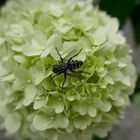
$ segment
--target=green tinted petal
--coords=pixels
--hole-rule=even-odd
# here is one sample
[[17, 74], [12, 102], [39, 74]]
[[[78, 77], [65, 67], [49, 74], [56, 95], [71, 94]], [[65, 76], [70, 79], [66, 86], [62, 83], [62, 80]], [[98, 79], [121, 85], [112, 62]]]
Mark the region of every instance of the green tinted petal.
[[52, 128], [53, 126], [50, 118], [49, 120], [45, 115], [41, 114], [37, 114], [39, 115], [35, 115], [33, 119], [33, 126], [36, 130], [43, 131], [49, 128]]
[[[1, 62], [2, 67], [7, 71], [7, 73], [13, 72], [15, 65], [13, 62], [11, 57], [5, 56], [6, 57], [2, 59], [4, 60]], [[8, 61], [8, 59], [9, 59], [9, 60]]]
[[65, 116], [61, 115], [56, 115], [54, 122], [54, 127], [57, 128], [67, 128], [69, 123], [69, 121]]
[[49, 76], [50, 76], [51, 72], [52, 74], [52, 69], [48, 69], [46, 73], [42, 71], [39, 71], [35, 72], [34, 77], [34, 84], [37, 85], [39, 84], [45, 79]]
[[54, 107], [56, 113], [60, 113], [63, 112], [64, 108], [63, 98], [60, 96], [51, 96], [53, 97], [49, 97], [48, 104], [49, 106]]
[[60, 17], [62, 14], [63, 13], [61, 5], [51, 4], [49, 8], [49, 11], [53, 16]]
[[87, 106], [84, 104], [80, 104], [80, 106], [78, 112], [82, 115], [86, 114], [87, 112]]
[[27, 45], [21, 45], [15, 44], [17, 45], [12, 45], [11, 48], [13, 51], [18, 52], [22, 52], [24, 47]]
[[52, 90], [56, 89], [56, 86], [52, 80], [51, 81], [48, 79], [44, 79], [46, 80], [42, 82], [43, 88], [46, 90], [52, 91]]
[[33, 119], [33, 125], [36, 129], [41, 131], [51, 128], [65, 128], [67, 127], [69, 122], [68, 119], [67, 119], [63, 116], [62, 115], [50, 116], [45, 116], [44, 114], [40, 115], [42, 114], [38, 115], [40, 114], [36, 115]]
[[101, 122], [102, 120], [102, 114], [99, 114], [99, 113], [94, 117], [93, 121], [97, 123]]
[[95, 45], [100, 45], [104, 42], [106, 41], [107, 37], [105, 35], [106, 29], [104, 28], [99, 28], [92, 34], [90, 34], [90, 36], [92, 40], [92, 41], [94, 44]]
[[34, 76], [34, 84], [37, 85], [43, 81], [46, 77], [45, 73], [44, 73], [40, 71], [39, 71], [35, 73]]
[[125, 100], [121, 97], [118, 97], [116, 101], [114, 103], [115, 106], [123, 106], [125, 104]]
[[107, 101], [103, 101], [100, 106], [100, 110], [104, 111], [102, 112], [107, 112], [111, 110], [112, 106], [111, 103], [110, 103]]
[[1, 37], [0, 38], [0, 48], [5, 42], [5, 38]]
[[31, 44], [26, 44], [26, 45], [23, 49], [23, 53], [27, 56], [36, 56], [41, 54], [42, 50], [42, 48], [40, 48], [39, 44], [36, 44], [38, 43], [33, 40]]
[[70, 101], [74, 101], [75, 99], [79, 99], [80, 97], [79, 93], [74, 90], [69, 90], [66, 94], [66, 98]]
[[17, 24], [11, 24], [9, 27], [9, 29], [6, 33], [5, 31], [5, 36], [6, 36], [8, 40], [10, 40], [15, 43], [19, 43], [19, 44], [23, 42], [22, 38], [24, 37], [24, 30], [22, 26], [23, 25]]
[[128, 76], [124, 77], [123, 76], [121, 81], [124, 85], [128, 86], [131, 86], [131, 82]]
[[115, 43], [119, 44], [123, 44], [127, 41], [126, 40], [121, 34], [116, 34], [112, 36], [111, 35], [111, 40]]
[[89, 116], [94, 117], [96, 116], [97, 112], [96, 108], [92, 105], [89, 105], [88, 108], [88, 112]]
[[33, 102], [33, 100], [37, 93], [37, 89], [34, 85], [31, 84], [29, 85], [25, 88], [24, 98], [23, 103], [26, 107], [27, 106]]
[[55, 27], [57, 31], [58, 31], [63, 34], [66, 34], [69, 30], [70, 32], [70, 30], [72, 27], [71, 23], [69, 22], [70, 21], [64, 18], [63, 18], [61, 19], [60, 19], [55, 23], [54, 24]]
[[86, 83], [86, 88], [88, 92], [95, 92], [96, 90], [96, 86], [94, 84], [90, 83], [88, 83], [87, 85]]
[[71, 1], [67, 1], [64, 7], [64, 15], [69, 16], [71, 16], [71, 12], [72, 13], [74, 9], [76, 4], [75, 0], [69, 0]]
[[105, 82], [109, 84], [114, 84], [114, 83], [113, 79], [109, 76], [106, 76], [105, 78]]
[[118, 31], [119, 27], [118, 19], [114, 18], [113, 17], [107, 25], [108, 33], [109, 36], [115, 35], [114, 34]]
[[55, 107], [55, 111], [56, 113], [60, 113], [63, 112], [64, 108], [64, 104], [62, 102], [58, 102], [60, 103], [57, 103]]
[[29, 72], [30, 71], [23, 67], [18, 67], [17, 69], [16, 67], [15, 73], [15, 77], [19, 80], [26, 82], [29, 82], [27, 81], [31, 80], [31, 73]]
[[78, 112], [82, 115], [86, 114], [87, 112], [87, 105], [85, 101], [78, 101], [80, 102], [76, 101], [78, 102], [75, 101], [73, 104], [73, 106], [72, 106], [74, 111]]
[[6, 117], [5, 122], [5, 126], [8, 132], [13, 133], [17, 132], [19, 129], [21, 125], [21, 119], [19, 115], [20, 114], [14, 113], [16, 114], [10, 114]]
[[16, 62], [17, 60], [17, 62], [22, 64], [26, 62], [26, 61], [25, 57], [19, 55], [15, 55], [14, 58]]
[[21, 90], [26, 87], [26, 85], [29, 83], [26, 81], [21, 81], [23, 80], [16, 79], [13, 84], [13, 89], [20, 90]]
[[15, 79], [15, 75], [12, 73], [13, 74], [9, 74], [5, 76], [4, 77], [3, 79], [2, 77], [2, 81], [13, 81]]
[[79, 129], [85, 129], [90, 125], [92, 120], [91, 119], [90, 117], [86, 116], [76, 116], [78, 117], [74, 118], [73, 122], [75, 127]]
[[33, 56], [40, 55], [42, 53], [43, 49], [45, 49], [47, 41], [46, 42], [46, 37], [45, 36], [41, 31], [37, 30], [35, 30], [33, 36], [33, 38], [31, 42], [26, 44], [26, 45], [23, 49], [23, 53], [28, 56]]
[[45, 107], [45, 106], [47, 103], [47, 98], [42, 98], [44, 99], [40, 99], [34, 100], [34, 104], [33, 108], [35, 109], [39, 109], [43, 107]]
[[94, 134], [95, 134], [100, 137], [103, 138], [107, 136], [107, 131], [106, 130], [101, 128], [102, 129], [96, 128], [95, 132], [94, 130]]

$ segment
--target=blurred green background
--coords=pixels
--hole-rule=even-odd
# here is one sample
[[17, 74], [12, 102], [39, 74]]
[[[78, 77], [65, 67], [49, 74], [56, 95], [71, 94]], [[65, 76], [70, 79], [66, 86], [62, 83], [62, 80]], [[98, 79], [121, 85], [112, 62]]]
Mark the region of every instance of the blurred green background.
[[[129, 21], [129, 25], [132, 25], [128, 27], [127, 30], [132, 30], [130, 31], [132, 32], [128, 31], [128, 37], [130, 32], [130, 37], [132, 41], [132, 44], [130, 44], [135, 53], [136, 51], [137, 53], [135, 54], [134, 52], [133, 54], [134, 59], [137, 70], [138, 78], [134, 94], [131, 97], [132, 102], [135, 104], [136, 108], [138, 107], [139, 112], [140, 110], [140, 70], [137, 69], [140, 68], [140, 64], [139, 60], [140, 54], [140, 0], [94, 0], [93, 3], [95, 5], [99, 6], [100, 9], [105, 11], [110, 15], [113, 17], [117, 17], [120, 22], [120, 29], [124, 30], [124, 28]], [[0, 0], [0, 6], [4, 5], [5, 4], [7, 0]], [[103, 139], [101, 139], [97, 137], [93, 140], [108, 140], [110, 136], [110, 134], [107, 138]], [[0, 140], [4, 140], [4, 138], [0, 138]], [[136, 138], [132, 139], [135, 140], [136, 140]], [[137, 54], [137, 58], [135, 58], [136, 56]], [[130, 27], [131, 29], [128, 28]], [[139, 137], [138, 139], [140, 139]], [[120, 140], [119, 138], [118, 140]], [[128, 42], [129, 44], [129, 41]]]

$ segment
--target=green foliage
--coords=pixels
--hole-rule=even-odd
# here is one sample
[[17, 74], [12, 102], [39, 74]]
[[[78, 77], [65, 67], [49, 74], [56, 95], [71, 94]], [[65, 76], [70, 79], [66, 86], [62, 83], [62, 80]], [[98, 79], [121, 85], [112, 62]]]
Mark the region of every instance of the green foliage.
[[7, 0], [1, 0], [0, 2], [0, 6], [4, 5], [5, 4]]
[[140, 40], [140, 5], [139, 0], [115, 0], [117, 1], [111, 0], [99, 0], [101, 1], [97, 4], [99, 4], [101, 9], [107, 11], [111, 16], [116, 17], [118, 18], [120, 23], [120, 27], [124, 27], [123, 26], [129, 17], [130, 21], [131, 20], [133, 27], [134, 34], [134, 38], [136, 42], [137, 45], [135, 46], [139, 46]]
[[106, 138], [93, 137], [93, 140], [108, 140], [107, 136]]
[[101, 0], [100, 3], [100, 8], [103, 10], [107, 11], [111, 16], [116, 17], [119, 19], [121, 27], [125, 22], [126, 20], [130, 15], [130, 13], [131, 13], [133, 9], [135, 4], [135, 0], [114, 0], [116, 1], [112, 0]]
[[131, 17], [134, 31], [135, 34], [134, 34], [136, 42], [138, 45], [140, 42], [140, 4], [139, 4], [137, 5], [136, 5], [132, 13]]
[[138, 92], [133, 98], [133, 104], [137, 111], [140, 112], [140, 92]]

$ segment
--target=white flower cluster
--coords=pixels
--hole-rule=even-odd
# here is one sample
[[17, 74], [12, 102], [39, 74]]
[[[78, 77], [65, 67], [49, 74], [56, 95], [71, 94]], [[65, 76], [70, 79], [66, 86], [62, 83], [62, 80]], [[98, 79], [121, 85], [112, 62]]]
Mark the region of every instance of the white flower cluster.
[[[119, 25], [117, 19], [109, 17], [105, 12], [101, 12], [97, 7], [93, 7], [90, 0], [81, 1], [79, 0], [11, 0], [1, 9], [0, 24], [0, 51], [0, 115], [3, 120], [2, 126], [6, 129], [9, 134], [15, 134], [18, 138], [23, 140], [28, 138], [32, 140], [36, 139], [59, 140], [91, 140], [92, 135], [96, 135], [102, 137], [106, 136], [108, 131], [111, 130], [112, 125], [116, 123], [117, 119], [123, 115], [123, 109], [129, 102], [129, 96], [133, 91], [135, 83], [135, 69], [132, 63], [129, 48], [125, 43], [125, 39], [120, 31], [118, 31]], [[80, 68], [81, 74], [76, 73], [75, 77], [68, 75], [64, 86], [64, 93], [62, 93], [61, 87], [60, 87], [64, 79], [63, 74], [61, 74], [50, 81], [49, 79], [53, 76], [52, 66], [59, 63], [60, 59], [57, 50], [58, 50], [63, 58], [67, 57], [71, 52], [75, 52], [80, 49], [83, 49], [75, 59], [83, 62], [83, 64]]]

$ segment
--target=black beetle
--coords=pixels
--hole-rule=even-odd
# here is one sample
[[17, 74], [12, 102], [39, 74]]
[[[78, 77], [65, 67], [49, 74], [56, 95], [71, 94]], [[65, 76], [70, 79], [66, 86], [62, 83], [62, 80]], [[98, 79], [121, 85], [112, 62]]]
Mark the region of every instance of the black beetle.
[[52, 79], [57, 76], [63, 73], [64, 75], [64, 80], [62, 84], [62, 92], [63, 94], [63, 89], [66, 79], [68, 70], [69, 71], [74, 72], [75, 69], [77, 69], [82, 66], [83, 62], [79, 60], [73, 60], [73, 58], [79, 55], [79, 54], [82, 50], [81, 48], [80, 51], [71, 57], [65, 62], [64, 61], [64, 60], [61, 56], [58, 50], [56, 49], [57, 52], [61, 60], [62, 61], [58, 64], [54, 65], [52, 71], [57, 75], [55, 75], [50, 79]]

